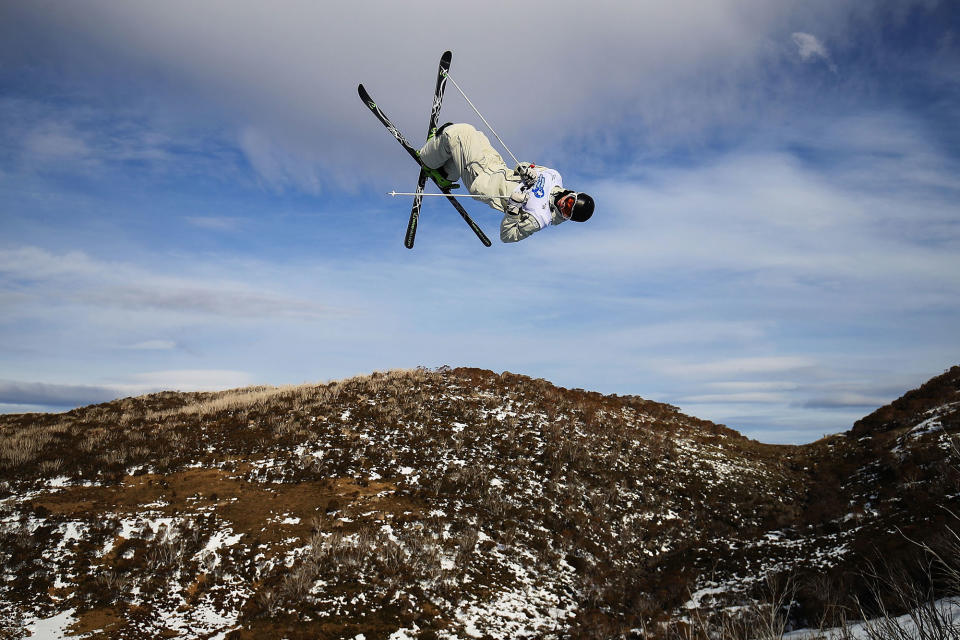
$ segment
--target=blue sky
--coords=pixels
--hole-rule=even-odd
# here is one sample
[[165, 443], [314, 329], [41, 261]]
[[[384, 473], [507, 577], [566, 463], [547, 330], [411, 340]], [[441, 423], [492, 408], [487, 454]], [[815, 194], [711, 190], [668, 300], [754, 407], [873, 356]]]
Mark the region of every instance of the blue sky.
[[[955, 3], [923, 0], [771, 3], [759, 0], [652, 2], [487, 2], [484, 10], [424, 3], [217, 2], [81, 2], [3, 4], [0, 8], [0, 412], [55, 410], [160, 389], [191, 390], [326, 380], [397, 367], [460, 365], [519, 372], [563, 385], [658, 399], [768, 442], [806, 442], [848, 428], [857, 419], [960, 361], [960, 21]], [[423, 138], [439, 54], [454, 50], [452, 74], [520, 159], [558, 168], [568, 185], [593, 194], [599, 207], [590, 223], [546, 229], [520, 244], [483, 247], [445, 201], [425, 202], [415, 250], [402, 247], [409, 202], [382, 194], [413, 188], [417, 169], [355, 96], [361, 81], [411, 140]], [[444, 104], [444, 120], [480, 122], [451, 85]], [[481, 204], [466, 206], [494, 240], [500, 217]]]

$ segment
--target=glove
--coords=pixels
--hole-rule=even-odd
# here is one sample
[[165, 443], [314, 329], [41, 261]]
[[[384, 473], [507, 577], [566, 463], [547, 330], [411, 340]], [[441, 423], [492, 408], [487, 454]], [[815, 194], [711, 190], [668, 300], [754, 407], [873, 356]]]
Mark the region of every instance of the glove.
[[539, 169], [532, 163], [526, 162], [522, 162], [516, 166], [515, 172], [521, 179], [525, 187], [529, 187], [533, 185], [539, 176]]
[[529, 192], [522, 190], [518, 190], [514, 192], [506, 202], [506, 213], [510, 215], [519, 215], [523, 206], [526, 202], [529, 196]]

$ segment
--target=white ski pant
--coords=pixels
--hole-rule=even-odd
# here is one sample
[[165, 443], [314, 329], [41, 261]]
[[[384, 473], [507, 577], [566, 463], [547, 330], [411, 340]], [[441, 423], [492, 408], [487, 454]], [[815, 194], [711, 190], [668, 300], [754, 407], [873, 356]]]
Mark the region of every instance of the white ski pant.
[[[441, 134], [430, 139], [420, 151], [421, 159], [426, 165], [432, 168], [442, 167], [450, 180], [461, 180], [464, 186], [471, 194], [485, 196], [509, 196], [522, 184], [512, 169], [508, 168], [500, 154], [494, 149], [485, 135], [469, 124], [454, 124], [445, 128]], [[496, 198], [489, 199], [483, 198], [483, 202], [500, 211], [504, 211], [504, 200]]]
[[[494, 149], [485, 135], [470, 124], [460, 123], [447, 126], [441, 134], [429, 139], [420, 151], [420, 159], [431, 168], [442, 168], [449, 179], [462, 181], [463, 185], [471, 194], [489, 197], [479, 199], [501, 213], [505, 211], [505, 197], [509, 197], [523, 183], [514, 171], [508, 167], [499, 153]], [[501, 223], [500, 234], [502, 242], [514, 242], [524, 239], [541, 228], [533, 216], [523, 214], [516, 216], [505, 214]]]

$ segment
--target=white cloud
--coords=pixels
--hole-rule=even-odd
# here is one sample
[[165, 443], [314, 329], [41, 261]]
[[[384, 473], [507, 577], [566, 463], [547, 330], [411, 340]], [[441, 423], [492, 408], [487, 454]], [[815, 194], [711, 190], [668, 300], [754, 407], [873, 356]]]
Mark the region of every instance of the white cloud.
[[33, 131], [26, 132], [23, 151], [31, 161], [52, 162], [68, 160], [82, 160], [88, 157], [91, 151], [87, 143], [82, 136], [63, 123], [46, 122]]
[[168, 104], [151, 109], [140, 105], [133, 108], [107, 103], [99, 96], [72, 95], [67, 99], [45, 100], [43, 96], [32, 95], [16, 97], [0, 94], [0, 136], [4, 151], [8, 152], [10, 173], [21, 178], [36, 175], [72, 175], [90, 178], [117, 179], [113, 172], [127, 170], [122, 187], [130, 179], [182, 177], [215, 179], [219, 181], [249, 179], [239, 174], [246, 169], [227, 134], [212, 127], [197, 128], [195, 124], [172, 116], [173, 107]]
[[796, 32], [792, 34], [793, 42], [797, 45], [800, 57], [805, 61], [810, 61], [818, 58], [829, 59], [829, 55], [824, 45], [813, 35], [801, 32]]
[[229, 370], [170, 370], [140, 373], [130, 376], [130, 380], [117, 385], [117, 387], [142, 393], [146, 390], [215, 391], [254, 385], [255, 380], [248, 372]]
[[46, 406], [63, 408], [67, 407], [71, 408], [83, 404], [90, 404], [109, 401], [123, 395], [118, 388], [110, 386], [103, 386], [45, 383], [5, 380], [0, 380], [0, 405], [8, 404], [19, 406]]
[[55, 254], [34, 246], [22, 246], [20, 247], [0, 249], [0, 274], [10, 281], [22, 279], [27, 280], [51, 280], [71, 277], [88, 278], [98, 277], [108, 272], [110, 267], [91, 259], [86, 253], [76, 250]]
[[748, 393], [713, 394], [709, 394], [682, 396], [674, 401], [683, 404], [714, 404], [719, 403], [780, 404], [786, 404], [789, 400], [789, 396], [784, 394], [760, 392]]
[[[902, 117], [859, 120], [853, 152], [830, 146], [830, 168], [804, 162], [786, 153], [732, 153], [705, 163], [676, 169], [647, 167], [639, 177], [582, 186], [596, 197], [600, 209], [590, 222], [570, 231], [566, 225], [550, 232], [551, 240], [530, 246], [542, 260], [575, 268], [585, 263], [608, 278], [647, 279], [647, 274], [668, 274], [673, 282], [680, 278], [704, 285], [706, 298], [719, 304], [734, 291], [753, 290], [753, 300], [742, 300], [747, 307], [767, 306], [767, 302], [793, 308], [795, 301], [812, 300], [819, 313], [844, 316], [855, 307], [875, 307], [894, 297], [906, 308], [950, 308], [960, 293], [960, 274], [956, 258], [960, 240], [955, 193], [959, 188], [956, 163], [938, 152], [921, 127]], [[891, 157], [883, 132], [896, 124], [899, 154]], [[877, 144], [868, 146], [867, 130], [877, 130]], [[830, 133], [835, 144], [843, 138]], [[577, 255], [575, 264], [565, 258]]]
[[167, 340], [149, 340], [130, 345], [126, 348], [136, 350], [152, 350], [163, 351], [176, 349], [177, 345], [176, 342]]
[[214, 231], [235, 231], [245, 224], [245, 220], [241, 218], [222, 216], [190, 216], [185, 219], [189, 224], [198, 228]]
[[828, 395], [816, 396], [803, 401], [802, 406], [806, 408], [836, 408], [849, 407], [878, 408], [890, 402], [894, 398], [889, 395], [843, 392], [837, 393], [835, 392]]
[[767, 356], [761, 357], [734, 358], [715, 361], [686, 363], [666, 362], [661, 364], [660, 369], [672, 376], [683, 377], [727, 377], [734, 378], [759, 374], [768, 374], [815, 369], [818, 365], [817, 360], [806, 356]]
[[8, 380], [0, 380], [0, 412], [61, 410], [110, 401], [121, 397], [141, 395], [165, 390], [184, 391], [215, 391], [250, 386], [255, 382], [248, 372], [227, 370], [171, 370], [133, 374], [117, 382], [97, 385], [66, 384]]
[[800, 387], [796, 382], [788, 381], [762, 381], [754, 380], [752, 381], [737, 381], [713, 382], [705, 385], [707, 388], [718, 391], [739, 393], [748, 392], [777, 391], [793, 391]]
[[819, 60], [826, 62], [832, 71], [836, 72], [837, 68], [832, 61], [829, 52], [823, 43], [815, 36], [811, 34], [802, 32], [796, 32], [791, 35], [793, 40], [798, 49], [801, 60], [805, 62], [813, 62]]
[[[741, 344], [759, 340], [766, 336], [766, 329], [759, 323], [750, 321], [726, 322], [677, 318], [674, 322], [651, 322], [603, 333], [603, 338], [612, 348], [616, 345], [630, 345], [630, 348], [638, 350], [661, 349], [666, 346], [728, 344], [732, 343]], [[610, 303], [624, 311], [630, 303], [629, 299]]]
[[239, 138], [239, 144], [247, 160], [264, 182], [272, 188], [280, 191], [292, 186], [315, 195], [321, 193], [320, 180], [314, 169], [315, 164], [302, 153], [298, 157], [291, 154], [290, 148], [282, 146], [268, 135], [251, 127], [244, 127]]
[[[153, 4], [92, 0], [48, 13], [28, 2], [11, 11], [11, 30], [29, 23], [36, 46], [43, 54], [70, 57], [71, 69], [124, 71], [132, 86], [161, 74], [174, 100], [189, 100], [194, 109], [212, 108], [238, 133], [245, 154], [267, 184], [278, 188], [292, 183], [314, 192], [317, 180], [367, 183], [379, 170], [399, 175], [404, 156], [359, 103], [354, 88], [361, 81], [412, 140], [422, 136], [438, 57], [445, 47], [454, 48], [454, 76], [516, 152], [527, 158], [568, 148], [567, 139], [585, 136], [594, 147], [606, 134], [623, 143], [623, 136], [642, 131], [649, 145], [657, 136], [699, 136], [717, 126], [754, 125], [778, 98], [769, 88], [752, 86], [753, 78], [782, 63], [782, 52], [769, 44], [799, 21], [827, 34], [862, 24], [872, 14], [829, 0], [792, 4], [756, 0], [593, 2], [588, 5], [570, 0], [528, 4], [522, 11], [506, 0], [489, 1], [482, 12], [457, 3], [436, 12], [428, 3], [395, 4], [389, 0], [337, 5], [296, 0], [277, 8], [249, 0], [201, 6], [182, 0]], [[504, 87], [517, 63], [514, 47], [490, 47], [490, 32], [550, 63], [537, 67], [539, 87], [577, 86], [558, 101], [547, 88], [533, 108], [517, 108], [516, 92]], [[828, 59], [822, 41], [806, 32], [795, 32], [796, 47], [808, 59]], [[451, 88], [443, 112], [448, 119], [477, 121], [471, 109]], [[788, 73], [770, 76], [792, 89]], [[470, 24], [472, 28], [450, 35], [455, 24]], [[409, 32], [436, 34], [429, 38], [409, 38]], [[526, 26], [535, 13], [538, 29]]]
[[[48, 304], [48, 300], [101, 309], [121, 309], [145, 312], [162, 311], [174, 313], [209, 315], [239, 318], [281, 318], [320, 319], [343, 311], [314, 300], [276, 290], [277, 282], [265, 283], [259, 287], [221, 273], [205, 277], [192, 273], [183, 265], [179, 265], [185, 275], [162, 275], [134, 264], [94, 259], [79, 250], [58, 254], [35, 247], [20, 247], [12, 249], [0, 249], [0, 275], [4, 275], [7, 282], [0, 281], [0, 295], [25, 294], [12, 283], [28, 280], [31, 284], [28, 295], [33, 298], [33, 304]], [[228, 268], [221, 267], [218, 271], [229, 272]], [[24, 313], [22, 308], [13, 312]]]

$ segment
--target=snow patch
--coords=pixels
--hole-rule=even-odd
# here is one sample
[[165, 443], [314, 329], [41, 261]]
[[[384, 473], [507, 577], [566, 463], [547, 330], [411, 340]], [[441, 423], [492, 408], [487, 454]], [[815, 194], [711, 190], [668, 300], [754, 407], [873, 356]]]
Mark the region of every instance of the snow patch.
[[880, 632], [890, 629], [897, 631], [897, 637], [908, 638], [921, 638], [921, 627], [928, 631], [931, 627], [930, 622], [935, 619], [941, 623], [940, 627], [947, 633], [946, 637], [960, 637], [960, 599], [948, 598], [936, 602], [923, 609], [918, 609], [909, 614], [894, 618], [889, 621], [881, 619], [855, 623], [846, 628], [836, 628], [824, 630], [803, 629], [783, 634], [783, 640], [866, 640], [880, 636]]
[[29, 637], [33, 640], [60, 640], [68, 637], [67, 632], [68, 628], [73, 625], [76, 621], [74, 617], [75, 610], [68, 610], [46, 619], [38, 619], [26, 625], [26, 629], [32, 634]]

